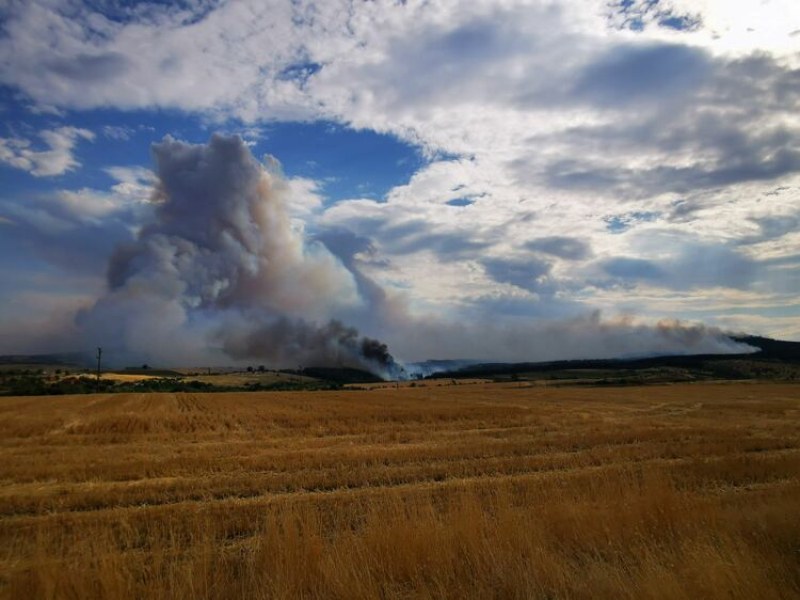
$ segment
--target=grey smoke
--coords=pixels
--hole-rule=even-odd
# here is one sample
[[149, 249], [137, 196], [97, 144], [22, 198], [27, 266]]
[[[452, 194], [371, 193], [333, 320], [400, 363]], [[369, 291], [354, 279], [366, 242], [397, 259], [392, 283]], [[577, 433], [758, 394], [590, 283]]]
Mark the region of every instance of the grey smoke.
[[[276, 366], [334, 366], [364, 368], [390, 378], [405, 374], [383, 342], [361, 335], [351, 324], [369, 328], [371, 334], [391, 341], [393, 350], [412, 360], [426, 358], [519, 361], [683, 353], [744, 352], [748, 347], [734, 342], [719, 330], [673, 323], [645, 327], [627, 319], [602, 319], [598, 313], [553, 321], [461, 313], [448, 320], [412, 313], [403, 297], [385, 289], [361, 271], [358, 253], [371, 245], [370, 239], [348, 237], [347, 232], [306, 234], [303, 223], [291, 220], [289, 189], [273, 158], [259, 163], [240, 138], [214, 135], [207, 144], [190, 144], [168, 137], [152, 147], [158, 182], [152, 198], [152, 214], [132, 242], [118, 246], [108, 263], [107, 292], [90, 308], [79, 313], [77, 322], [86, 346], [113, 348], [116, 356], [166, 365], [183, 365], [256, 361]], [[567, 238], [538, 239], [538, 251], [571, 257], [584, 251]], [[516, 263], [503, 266], [499, 280], [517, 282]], [[526, 277], [548, 272], [546, 262], [532, 273], [523, 273]]]
[[193, 145], [167, 137], [153, 148], [158, 184], [154, 194], [153, 219], [141, 229], [135, 241], [117, 248], [109, 263], [107, 294], [78, 318], [81, 326], [97, 344], [115, 344], [132, 356], [144, 356], [174, 364], [213, 358], [220, 350], [236, 359], [265, 359], [277, 365], [343, 365], [384, 370], [392, 361], [374, 350], [375, 342], [330, 319], [338, 312], [361, 303], [353, 274], [321, 243], [306, 240], [301, 227], [291, 221], [287, 207], [289, 188], [273, 162], [261, 165], [240, 138], [214, 135], [207, 145]]
[[345, 305], [358, 301], [351, 273], [320, 244], [306, 243], [302, 234], [292, 225], [287, 212], [287, 186], [278, 172], [271, 172], [257, 161], [240, 138], [214, 135], [208, 145], [192, 145], [169, 138], [153, 147], [159, 181], [156, 197], [156, 219], [143, 228], [135, 244], [118, 250], [111, 262], [108, 279], [115, 290], [145, 276], [153, 284], [157, 275], [175, 285], [179, 284], [183, 303], [196, 309], [257, 308], [283, 315], [325, 317], [332, 305]]

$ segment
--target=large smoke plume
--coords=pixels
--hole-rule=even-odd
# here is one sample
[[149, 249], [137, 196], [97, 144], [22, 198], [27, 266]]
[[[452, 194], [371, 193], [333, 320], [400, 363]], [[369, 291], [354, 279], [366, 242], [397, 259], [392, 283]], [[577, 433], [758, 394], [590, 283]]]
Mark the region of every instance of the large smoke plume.
[[116, 345], [132, 356], [144, 356], [171, 363], [213, 359], [215, 346], [235, 359], [263, 359], [277, 365], [340, 365], [389, 372], [394, 364], [385, 347], [330, 318], [339, 311], [358, 305], [360, 301], [353, 275], [320, 242], [306, 242], [301, 225], [291, 221], [287, 207], [288, 186], [275, 167], [269, 168], [256, 161], [240, 138], [214, 135], [207, 145], [191, 145], [168, 137], [153, 147], [158, 183], [154, 196], [154, 218], [142, 228], [134, 242], [118, 248], [111, 259], [108, 272], [109, 292], [79, 318], [80, 325], [100, 344]]
[[360, 335], [356, 329], [342, 322], [355, 322], [394, 342], [404, 356], [515, 361], [655, 354], [748, 351], [718, 330], [670, 323], [646, 327], [626, 319], [604, 320], [597, 313], [570, 320], [497, 323], [492, 320], [446, 321], [411, 315], [406, 306], [360, 271], [353, 254], [362, 242], [340, 235], [306, 236], [303, 224], [290, 218], [288, 185], [273, 162], [259, 163], [240, 138], [216, 135], [205, 145], [188, 144], [168, 137], [152, 148], [158, 181], [153, 197], [152, 216], [132, 242], [118, 247], [108, 263], [108, 292], [77, 318], [87, 343], [113, 349], [117, 357], [176, 365], [207, 364], [256, 360], [275, 366], [335, 366], [365, 368], [388, 378], [404, 374], [383, 343]]

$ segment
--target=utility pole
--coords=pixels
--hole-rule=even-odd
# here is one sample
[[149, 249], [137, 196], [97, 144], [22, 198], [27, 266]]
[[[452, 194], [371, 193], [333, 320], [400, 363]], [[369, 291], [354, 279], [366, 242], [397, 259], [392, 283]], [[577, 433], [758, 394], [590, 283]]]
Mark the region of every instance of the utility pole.
[[101, 364], [102, 348], [98, 346], [97, 351], [97, 371], [96, 375], [98, 384], [99, 385], [100, 380]]

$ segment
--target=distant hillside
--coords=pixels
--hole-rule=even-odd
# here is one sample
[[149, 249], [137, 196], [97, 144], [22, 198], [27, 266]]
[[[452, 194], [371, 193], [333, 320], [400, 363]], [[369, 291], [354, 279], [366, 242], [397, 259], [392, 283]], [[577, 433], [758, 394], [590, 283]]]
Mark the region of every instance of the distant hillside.
[[763, 379], [800, 380], [800, 342], [787, 342], [756, 336], [741, 336], [732, 339], [759, 348], [758, 352], [743, 354], [717, 354], [664, 356], [633, 359], [604, 359], [511, 363], [481, 363], [432, 374], [429, 378], [485, 378], [517, 380], [552, 380], [609, 383], [644, 383], [717, 379]]
[[[789, 380], [800, 379], [800, 342], [783, 341], [754, 335], [732, 336], [735, 341], [759, 348], [757, 352], [745, 354], [689, 355], [650, 357], [634, 359], [613, 359], [567, 360], [543, 362], [493, 363], [462, 360], [433, 360], [405, 365], [411, 378], [459, 378], [536, 379], [572, 381], [599, 380], [640, 382], [645, 381], [677, 381], [705, 379], [743, 379], [760, 378]], [[0, 356], [0, 367], [7, 369], [25, 367], [59, 368], [68, 367], [94, 367], [94, 357], [88, 352]], [[293, 373], [337, 384], [380, 382], [380, 378], [371, 373], [355, 369], [312, 367]], [[172, 371], [148, 370], [141, 374], [175, 377], [181, 373]], [[126, 373], [138, 372], [128, 369]]]
[[759, 336], [739, 336], [737, 337], [732, 337], [735, 341], [747, 344], [761, 349], [759, 352], [749, 355], [755, 358], [765, 358], [778, 359], [792, 361], [800, 361], [800, 342], [782, 341]]
[[370, 372], [354, 368], [338, 367], [308, 367], [298, 371], [284, 371], [288, 373], [293, 373], [321, 380], [340, 384], [351, 383], [375, 383], [383, 381], [383, 379]]
[[71, 353], [58, 353], [36, 354], [26, 355], [22, 354], [16, 355], [0, 355], [0, 364], [7, 365], [19, 365], [23, 364], [32, 365], [53, 365], [76, 366], [86, 366], [91, 364], [91, 359], [88, 354], [79, 352]]

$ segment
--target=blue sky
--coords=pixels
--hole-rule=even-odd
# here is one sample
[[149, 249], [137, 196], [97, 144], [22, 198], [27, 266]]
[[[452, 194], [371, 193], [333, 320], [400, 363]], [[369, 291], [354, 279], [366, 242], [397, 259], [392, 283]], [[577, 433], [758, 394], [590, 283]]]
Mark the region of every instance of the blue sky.
[[[402, 359], [447, 358], [545, 359], [731, 349], [719, 332], [747, 332], [800, 341], [800, 9], [794, 1], [607, 0], [432, 2], [261, 1], [103, 2], [11, 0], [0, 7], [0, 275], [0, 353], [113, 347], [162, 362], [247, 360], [261, 356], [291, 363], [296, 357], [271, 354], [244, 334], [220, 335], [255, 319], [271, 332], [285, 320], [322, 326], [333, 318], [385, 342]], [[137, 331], [166, 336], [157, 352]], [[229, 239], [241, 241], [233, 255]]]

